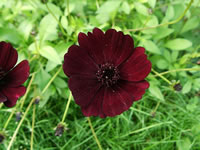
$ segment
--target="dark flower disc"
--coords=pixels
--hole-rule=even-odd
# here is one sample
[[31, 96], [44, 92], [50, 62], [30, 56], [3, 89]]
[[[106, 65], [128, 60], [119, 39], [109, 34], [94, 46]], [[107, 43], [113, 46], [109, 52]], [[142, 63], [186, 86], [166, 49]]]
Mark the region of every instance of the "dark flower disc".
[[141, 99], [146, 90], [149, 86], [148, 82], [144, 80], [146, 76], [150, 73], [151, 69], [151, 62], [147, 59], [147, 55], [144, 54], [145, 50], [143, 47], [138, 47], [134, 48], [133, 39], [129, 35], [125, 35], [121, 32], [117, 32], [117, 31], [113, 29], [109, 29], [104, 34], [99, 28], [95, 28], [92, 33], [90, 31], [88, 34], [80, 33], [78, 37], [79, 46], [73, 45], [69, 48], [68, 53], [65, 54], [64, 59], [63, 69], [65, 74], [69, 77], [69, 87], [71, 91], [76, 103], [80, 106], [82, 111], [85, 116], [99, 116], [103, 118], [107, 116], [113, 117], [120, 114], [125, 111], [129, 109], [133, 102]]
[[2, 42], [0, 42], [0, 103], [2, 102], [8, 107], [13, 107], [16, 103], [19, 97], [23, 96], [25, 94], [26, 90], [26, 89], [22, 84], [28, 79], [29, 75], [29, 68], [30, 70], [29, 64], [27, 60], [25, 60], [21, 62], [16, 66], [15, 65], [17, 62], [18, 56], [17, 52], [12, 46], [10, 43]]

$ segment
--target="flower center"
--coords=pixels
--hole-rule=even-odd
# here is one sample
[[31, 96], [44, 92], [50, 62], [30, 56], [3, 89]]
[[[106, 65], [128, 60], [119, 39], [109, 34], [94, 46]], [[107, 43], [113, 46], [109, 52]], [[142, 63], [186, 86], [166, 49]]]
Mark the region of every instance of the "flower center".
[[117, 66], [116, 68], [113, 64], [107, 63], [100, 65], [98, 70], [96, 74], [98, 81], [102, 83], [102, 84], [107, 86], [108, 87], [112, 86], [112, 85], [116, 84], [119, 78], [119, 72], [117, 68]]

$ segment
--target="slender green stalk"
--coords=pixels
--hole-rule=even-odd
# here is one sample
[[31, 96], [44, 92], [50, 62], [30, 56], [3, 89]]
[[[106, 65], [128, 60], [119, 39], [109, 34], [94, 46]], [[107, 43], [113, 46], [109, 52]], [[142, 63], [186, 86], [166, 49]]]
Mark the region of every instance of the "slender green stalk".
[[149, 27], [140, 28], [134, 29], [128, 29], [124, 31], [129, 31], [133, 32], [145, 30], [150, 29], [152, 29], [163, 26], [174, 24], [180, 21], [185, 15], [191, 6], [194, 0], [190, 0], [190, 2], [187, 7], [184, 11], [182, 15], [181, 15], [176, 19], [172, 21], [160, 24], [155, 26]]
[[30, 90], [30, 88], [35, 77], [35, 72], [34, 74], [33, 72], [32, 77], [28, 85], [27, 90], [21, 101], [20, 109], [22, 110], [25, 100]]
[[71, 18], [70, 13], [69, 0], [67, 0], [67, 10], [68, 16], [68, 20], [70, 20], [70, 16]]
[[170, 81], [159, 73], [157, 72], [153, 69], [152, 68], [152, 72], [154, 72], [154, 73], [165, 81], [170, 85], [172, 84]]
[[[11, 147], [18, 132], [27, 114], [33, 103], [37, 97], [37, 96], [33, 98], [29, 104], [24, 114], [17, 127], [14, 133], [8, 146], [7, 150], [10, 150]], [[62, 65], [47, 84], [44, 89], [43, 88], [42, 94], [44, 94], [50, 85], [56, 77], [61, 70], [62, 69]]]
[[96, 5], [98, 11], [99, 8], [99, 4], [98, 0], [96, 0]]
[[31, 145], [30, 149], [33, 150], [34, 136], [34, 129], [35, 121], [35, 117], [36, 105], [34, 105], [33, 110], [32, 122], [32, 126], [31, 139], [30, 145]]
[[33, 103], [35, 99], [35, 97], [33, 98], [32, 99], [27, 108], [24, 114], [17, 127], [14, 133], [8, 146], [7, 150], [10, 150], [16, 136], [25, 118], [27, 114]]
[[61, 123], [64, 123], [68, 110], [72, 97], [72, 93], [70, 91], [70, 93], [67, 104], [65, 110]]
[[187, 71], [200, 71], [200, 68], [184, 68], [182, 69], [177, 69], [171, 70], [164, 72], [158, 74], [160, 75], [157, 74], [152, 77], [155, 77], [161, 75], [163, 75], [174, 72]]
[[10, 121], [14, 114], [16, 110], [17, 109], [13, 109], [10, 115], [5, 124], [3, 128], [3, 131], [5, 131]]
[[42, 89], [42, 94], [46, 93], [45, 92], [51, 84], [53, 81], [57, 76], [60, 72], [62, 68], [62, 66], [61, 66], [51, 79], [47, 84], [43, 90]]
[[63, 35], [67, 36], [67, 34], [66, 34], [62, 25], [55, 15], [48, 6], [48, 4], [46, 2], [46, 7], [49, 12], [54, 18], [57, 22], [60, 28], [62, 33], [63, 33]]
[[97, 137], [91, 122], [90, 117], [87, 117], [88, 122], [94, 137], [99, 149], [99, 150], [103, 150], [102, 149], [101, 145]]

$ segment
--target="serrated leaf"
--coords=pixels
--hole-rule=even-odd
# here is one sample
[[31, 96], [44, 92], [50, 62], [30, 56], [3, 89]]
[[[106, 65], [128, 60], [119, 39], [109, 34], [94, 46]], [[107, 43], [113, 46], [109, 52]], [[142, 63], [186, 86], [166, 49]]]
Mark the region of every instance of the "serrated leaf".
[[161, 51], [160, 50], [154, 42], [150, 40], [144, 40], [142, 43], [146, 49], [148, 51], [152, 53], [159, 54], [161, 54]]
[[165, 44], [165, 48], [166, 47], [172, 50], [185, 50], [190, 47], [192, 46], [192, 42], [189, 41], [189, 40], [181, 38], [176, 38], [178, 39], [174, 39], [169, 41]]
[[44, 46], [40, 48], [40, 51], [39, 51], [42, 56], [53, 62], [57, 64], [61, 64], [61, 60], [58, 54], [54, 48], [50, 46], [46, 45], [48, 46]]
[[24, 21], [20, 24], [18, 29], [23, 35], [25, 40], [28, 40], [30, 33], [33, 27], [32, 23], [30, 21], [26, 20]]
[[168, 66], [168, 62], [166, 60], [162, 59], [161, 59], [159, 60], [158, 60], [156, 64], [159, 69], [166, 69]]
[[53, 13], [55, 15], [61, 16], [62, 14], [62, 12], [59, 7], [54, 4], [49, 2], [48, 4], [47, 4], [50, 9]]

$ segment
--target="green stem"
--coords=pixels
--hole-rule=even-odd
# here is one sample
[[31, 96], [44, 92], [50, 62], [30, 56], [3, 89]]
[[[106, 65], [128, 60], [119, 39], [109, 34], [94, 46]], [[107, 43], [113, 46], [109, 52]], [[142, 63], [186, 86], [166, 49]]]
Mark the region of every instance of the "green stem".
[[32, 77], [28, 85], [27, 90], [24, 96], [21, 101], [20, 109], [22, 110], [25, 100], [30, 90], [30, 88], [35, 77], [35, 73], [33, 73]]
[[35, 97], [33, 98], [32, 99], [27, 108], [24, 114], [17, 127], [14, 133], [8, 146], [7, 150], [10, 150], [16, 136], [25, 118], [28, 112], [31, 107], [31, 106], [33, 103], [35, 99]]
[[45, 92], [51, 84], [53, 81], [57, 76], [60, 72], [62, 68], [62, 66], [61, 66], [51, 79], [47, 84], [43, 90], [42, 89], [42, 94], [46, 93]]
[[67, 34], [66, 34], [62, 25], [55, 15], [48, 6], [47, 2], [46, 4], [46, 7], [51, 15], [52, 15], [57, 22], [60, 28], [62, 33], [63, 33], [63, 35], [67, 36]]
[[[10, 150], [11, 147], [18, 132], [27, 114], [33, 103], [37, 97], [37, 96], [33, 98], [29, 104], [24, 114], [17, 127], [12, 137], [8, 147], [7, 150]], [[61, 70], [62, 69], [62, 65], [47, 84], [43, 90], [42, 89], [42, 94], [44, 94], [50, 85], [56, 77]]]
[[5, 131], [10, 121], [14, 114], [16, 110], [17, 109], [13, 109], [10, 115], [5, 124], [3, 128], [3, 131]]
[[32, 126], [31, 139], [31, 144], [30, 142], [31, 148], [29, 149], [33, 150], [33, 144], [34, 140], [33, 142], [34, 138], [34, 131], [35, 119], [36, 105], [34, 105], [33, 110], [32, 122]]
[[174, 24], [180, 21], [185, 15], [191, 6], [194, 0], [190, 0], [190, 2], [187, 7], [184, 11], [182, 15], [181, 15], [176, 19], [172, 21], [160, 24], [155, 26], [149, 27], [140, 28], [134, 29], [128, 29], [125, 31], [129, 31], [133, 32], [145, 30], [150, 29], [152, 29], [163, 26]]
[[152, 77], [155, 77], [161, 75], [163, 75], [174, 72], [185, 71], [200, 71], [200, 68], [184, 68], [182, 69], [177, 69], [171, 70], [164, 72], [158, 74], [160, 75], [157, 74]]
[[72, 97], [72, 93], [70, 91], [70, 93], [67, 104], [65, 110], [61, 123], [64, 123], [68, 110]]
[[68, 20], [70, 20], [70, 16], [71, 18], [70, 14], [69, 1], [70, 0], [67, 0], [67, 10], [68, 16]]
[[153, 69], [152, 68], [152, 72], [154, 72], [154, 73], [165, 81], [170, 85], [172, 84], [170, 81], [159, 73], [157, 72]]
[[98, 139], [94, 130], [91, 122], [90, 117], [87, 117], [88, 122], [94, 137], [99, 149], [99, 150], [103, 150], [102, 149], [101, 145]]

